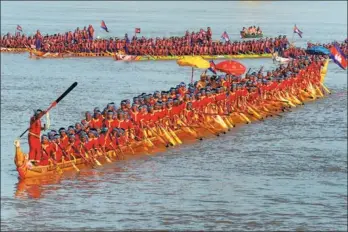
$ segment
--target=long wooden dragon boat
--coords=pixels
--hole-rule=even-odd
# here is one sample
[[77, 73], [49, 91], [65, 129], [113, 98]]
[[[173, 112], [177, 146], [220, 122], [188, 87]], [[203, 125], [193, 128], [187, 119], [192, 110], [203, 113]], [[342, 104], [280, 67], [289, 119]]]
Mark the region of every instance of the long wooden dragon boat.
[[15, 53], [21, 53], [28, 52], [27, 48], [11, 48], [1, 47], [0, 50], [0, 52]]
[[[81, 57], [113, 57], [117, 61], [133, 61], [168, 60], [176, 60], [181, 59], [185, 57], [193, 57], [189, 55], [187, 56], [158, 56], [146, 55], [142, 56], [134, 55], [128, 55], [108, 52], [94, 53], [75, 53], [71, 52], [63, 53], [54, 53], [38, 51], [33, 48], [30, 52], [30, 57], [43, 58], [58, 58]], [[240, 54], [238, 55], [196, 55], [206, 59], [239, 59], [260, 58], [271, 58], [273, 54]]]
[[[113, 57], [117, 61], [138, 61], [159, 60], [176, 60], [181, 59], [187, 57], [192, 57], [192, 55], [180, 56], [155, 56], [147, 55], [149, 56], [144, 56], [126, 55], [118, 54]], [[271, 58], [273, 54], [241, 54], [237, 55], [196, 55], [201, 57], [204, 59], [210, 60], [212, 59], [216, 60], [217, 59], [241, 59], [262, 58]]]
[[263, 34], [248, 34], [240, 33], [242, 39], [247, 39], [258, 38], [262, 38], [263, 36]]
[[[79, 168], [90, 167], [91, 165], [82, 158], [77, 158], [70, 161], [66, 161], [56, 164], [51, 163], [50, 165], [44, 166], [34, 166], [28, 160], [28, 155], [22, 152], [19, 140], [15, 140], [15, 156], [14, 160], [20, 179], [43, 177], [53, 175], [58, 175], [65, 171], [72, 171]], [[227, 123], [224, 125], [232, 125], [228, 123], [231, 119], [235, 124], [247, 124], [252, 121], [256, 121], [267, 117], [276, 115], [281, 116], [277, 113], [280, 112], [286, 107], [300, 105], [302, 104], [291, 97], [285, 98], [280, 97], [278, 102], [268, 107], [268, 111], [259, 111], [255, 106], [255, 110], [249, 108], [250, 120], [247, 120], [236, 113], [233, 113], [229, 115], [218, 115], [219, 118], [207, 115], [205, 118], [211, 125], [215, 132], [220, 133], [224, 133], [234, 127], [227, 126], [225, 127], [221, 124], [221, 120]], [[150, 142], [145, 140], [139, 141], [135, 141], [126, 146], [120, 147], [120, 151], [110, 151], [105, 155], [100, 154], [100, 156], [96, 158], [102, 163], [126, 159], [133, 157], [137, 154], [143, 154], [145, 153], [149, 155], [166, 149], [165, 145], [156, 136], [149, 138]], [[205, 136], [213, 136], [218, 134], [212, 132], [209, 128], [203, 127], [195, 127], [195, 133], [192, 132], [188, 126], [182, 126], [175, 130], [174, 133], [180, 140], [185, 142], [196, 140]], [[303, 102], [311, 101], [324, 96], [317, 88], [311, 88], [310, 93], [301, 90], [301, 94], [297, 97]], [[321, 85], [324, 87], [323, 83], [326, 75], [329, 61], [327, 59], [320, 71], [321, 79]], [[153, 145], [148, 146], [148, 142]]]

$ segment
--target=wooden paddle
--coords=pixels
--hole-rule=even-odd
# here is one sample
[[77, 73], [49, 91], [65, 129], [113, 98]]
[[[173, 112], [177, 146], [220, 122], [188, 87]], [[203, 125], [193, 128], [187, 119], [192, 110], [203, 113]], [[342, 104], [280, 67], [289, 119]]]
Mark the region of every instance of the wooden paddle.
[[[58, 144], [60, 143], [56, 143], [58, 146], [62, 151], [63, 155], [69, 159], [71, 161], [74, 168], [77, 172], [81, 172], [80, 171], [74, 163], [69, 157], [66, 153], [64, 149]], [[76, 163], [76, 160], [75, 161]]]
[[62, 171], [57, 163], [56, 159], [54, 159], [54, 158], [49, 155], [51, 154], [47, 154], [49, 153], [42, 147], [42, 149], [46, 154], [48, 158], [48, 160], [54, 160], [50, 162], [53, 162], [55, 166], [58, 173], [61, 174], [64, 172]]
[[[51, 104], [45, 112], [44, 110], [44, 114], [43, 114], [38, 118], [34, 121], [40, 120], [39, 119], [43, 116], [55, 106], [68, 94], [76, 87], [78, 83], [76, 82], [74, 82], [64, 93], [53, 102]], [[18, 137], [20, 138], [30, 129], [28, 128]]]

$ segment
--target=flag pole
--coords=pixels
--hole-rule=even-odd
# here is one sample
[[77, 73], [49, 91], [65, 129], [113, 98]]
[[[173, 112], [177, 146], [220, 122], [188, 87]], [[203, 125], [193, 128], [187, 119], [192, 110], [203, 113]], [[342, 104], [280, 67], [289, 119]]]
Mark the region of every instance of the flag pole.
[[[293, 29], [292, 37], [291, 42], [292, 40], [291, 44], [292, 42], [292, 46], [294, 46], [294, 34], [295, 34]], [[295, 25], [296, 27], [296, 24]]]

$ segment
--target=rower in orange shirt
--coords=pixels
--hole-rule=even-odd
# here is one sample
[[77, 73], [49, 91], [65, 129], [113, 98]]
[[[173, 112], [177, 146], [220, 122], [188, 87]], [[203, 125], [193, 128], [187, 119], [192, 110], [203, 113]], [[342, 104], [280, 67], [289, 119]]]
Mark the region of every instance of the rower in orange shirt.
[[101, 114], [101, 111], [98, 109], [97, 109], [94, 114], [89, 127], [92, 128], [98, 129], [102, 128], [103, 124], [103, 118]]
[[108, 110], [107, 112], [107, 116], [103, 121], [103, 127], [108, 128], [110, 130], [117, 126], [115, 121], [114, 120], [114, 112], [112, 110]]
[[43, 166], [48, 165], [50, 159], [55, 156], [55, 150], [51, 143], [50, 142], [47, 135], [42, 135], [41, 140], [42, 152], [41, 159], [38, 165]]

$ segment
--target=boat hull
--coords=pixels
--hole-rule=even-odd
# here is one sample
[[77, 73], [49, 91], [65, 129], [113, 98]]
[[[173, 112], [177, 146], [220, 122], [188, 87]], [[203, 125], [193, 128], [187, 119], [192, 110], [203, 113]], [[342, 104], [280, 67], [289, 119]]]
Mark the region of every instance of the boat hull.
[[27, 48], [9, 48], [1, 47], [0, 50], [1, 52], [14, 53], [23, 53], [28, 51]]
[[[186, 57], [196, 57], [194, 56], [140, 56], [122, 55], [118, 55], [120, 56], [115, 56], [114, 59], [118, 61], [136, 61], [165, 60], [175, 60], [182, 59]], [[273, 54], [241, 54], [239, 55], [209, 55], [195, 56], [197, 57], [201, 57], [208, 60], [215, 59], [213, 60], [222, 59], [242, 59], [263, 58], [271, 58]]]
[[260, 38], [264, 37], [263, 36], [263, 34], [258, 34], [254, 35], [248, 34], [247, 35], [241, 34], [241, 38], [244, 39]]
[[[10, 52], [14, 53], [25, 52], [29, 52], [30, 57], [37, 58], [60, 58], [85, 57], [83, 58], [90, 57], [111, 57], [118, 61], [138, 61], [161, 60], [176, 60], [181, 59], [187, 57], [192, 57], [191, 55], [179, 56], [157, 56], [143, 55], [145, 56], [132, 55], [116, 54], [111, 52], [91, 53], [75, 53], [71, 52], [59, 53], [43, 52], [35, 49], [25, 48], [1, 48], [1, 52]], [[273, 54], [240, 54], [238, 55], [196, 55], [206, 59], [242, 59], [263, 58], [271, 58]]]

